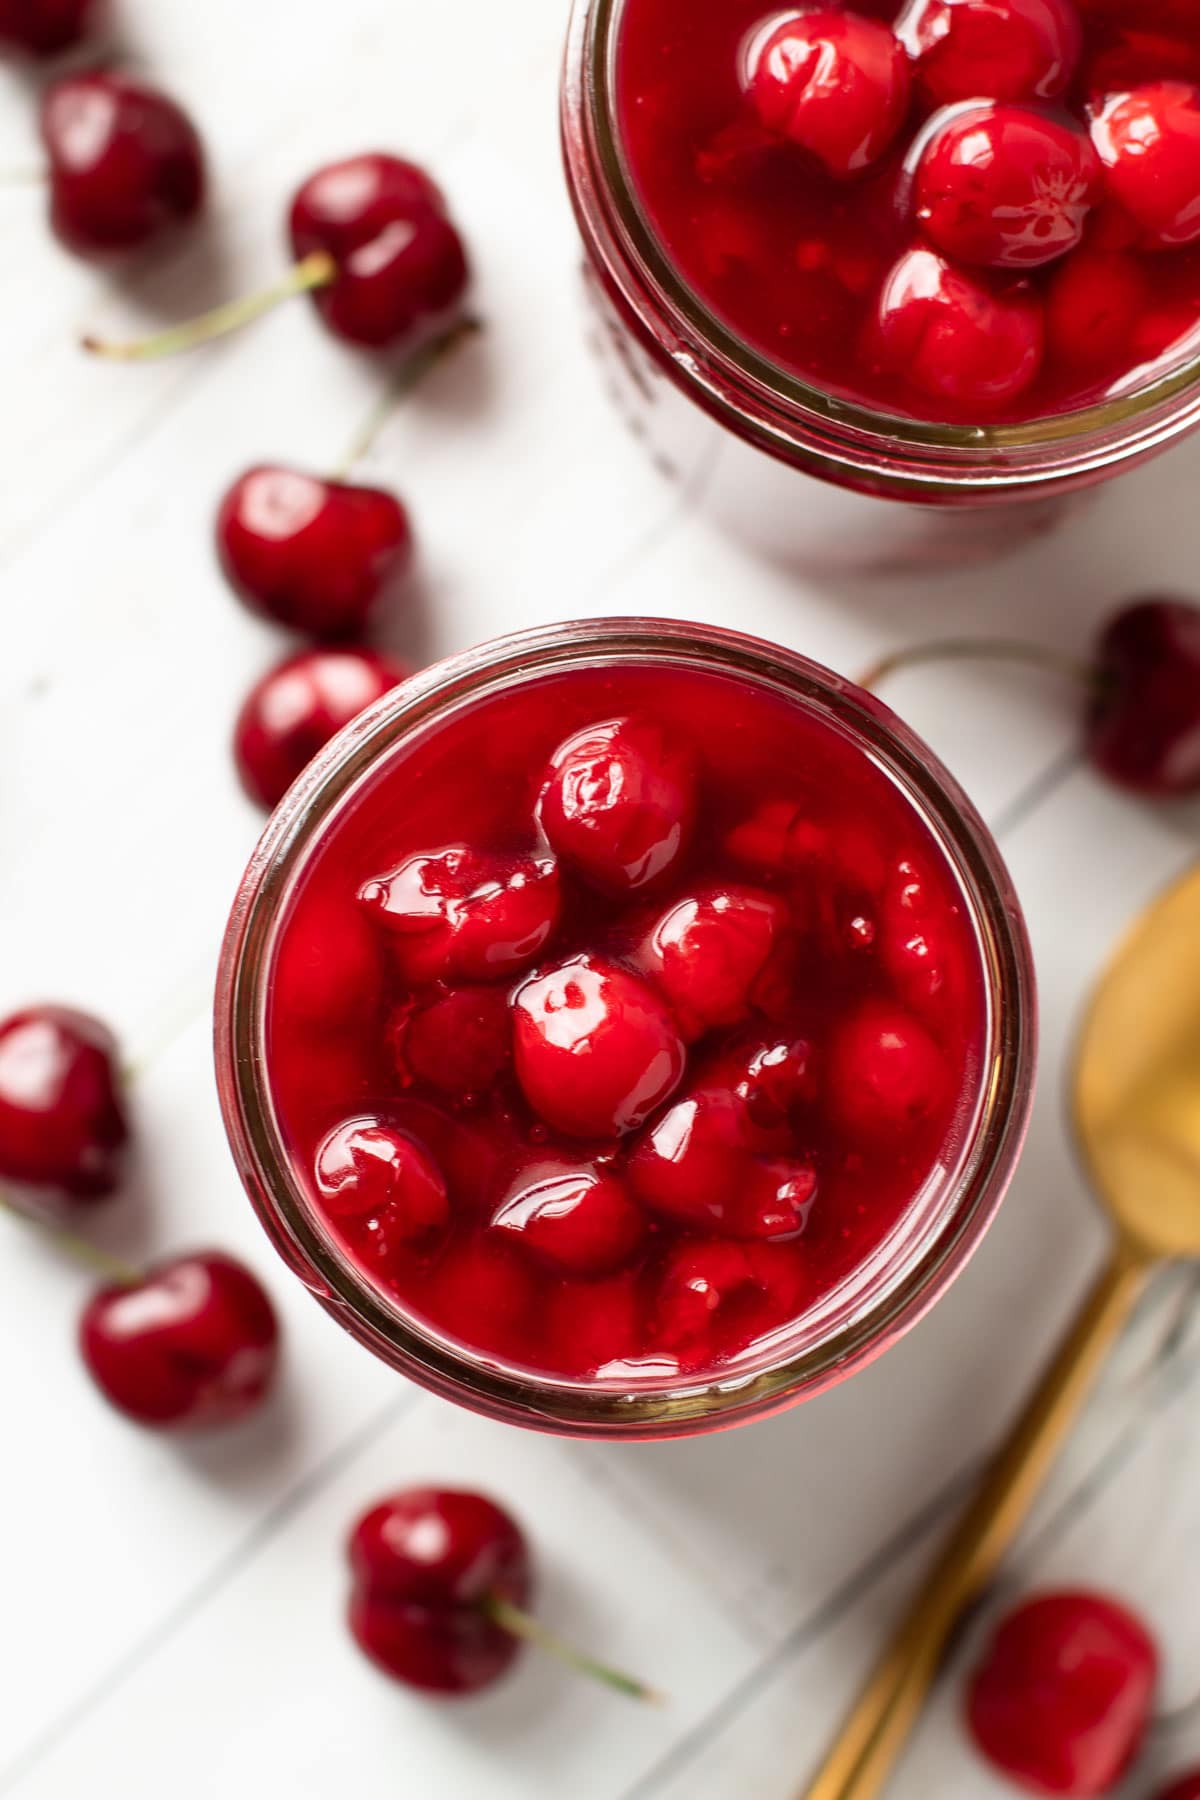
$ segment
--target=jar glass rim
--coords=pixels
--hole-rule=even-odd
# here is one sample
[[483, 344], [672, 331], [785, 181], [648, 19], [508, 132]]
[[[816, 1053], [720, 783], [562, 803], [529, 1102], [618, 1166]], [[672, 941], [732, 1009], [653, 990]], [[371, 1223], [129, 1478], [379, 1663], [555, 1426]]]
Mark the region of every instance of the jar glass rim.
[[572, 198], [587, 241], [634, 312], [652, 314], [654, 333], [677, 379], [740, 434], [786, 460], [814, 461], [837, 480], [838, 464], [878, 478], [877, 486], [920, 490], [923, 497], [950, 500], [966, 485], [973, 503], [1019, 488], [1084, 486], [1117, 463], [1141, 460], [1200, 423], [1200, 326], [1194, 351], [1137, 388], [1081, 408], [1014, 423], [952, 424], [884, 411], [824, 390], [754, 349], [691, 288], [664, 250], [641, 202], [624, 152], [617, 114], [615, 70], [624, 0], [573, 0], [563, 91], [563, 137]]
[[[624, 1437], [680, 1435], [767, 1413], [834, 1382], [878, 1353], [921, 1316], [970, 1256], [1002, 1199], [1024, 1135], [1032, 1089], [1036, 1026], [1032, 960], [1021, 914], [997, 848], [972, 805], [926, 746], [881, 703], [820, 666], [774, 644], [716, 628], [675, 621], [599, 620], [539, 628], [496, 640], [433, 666], [375, 704], [320, 753], [274, 813], [244, 876], [223, 944], [216, 999], [217, 1078], [226, 1127], [242, 1179], [276, 1247], [327, 1308], [385, 1359], [435, 1391], [496, 1417], [560, 1432]], [[540, 675], [617, 660], [679, 664], [757, 681], [821, 713], [865, 749], [912, 801], [946, 854], [972, 909], [984, 970], [988, 1017], [974, 1118], [957, 1167], [927, 1199], [924, 1234], [889, 1267], [864, 1265], [860, 1291], [841, 1294], [836, 1323], [820, 1332], [820, 1309], [780, 1336], [780, 1347], [695, 1380], [681, 1377], [562, 1379], [502, 1366], [447, 1340], [376, 1288], [322, 1225], [293, 1170], [270, 1091], [265, 1029], [275, 936], [296, 884], [328, 828], [387, 755], [463, 706]]]

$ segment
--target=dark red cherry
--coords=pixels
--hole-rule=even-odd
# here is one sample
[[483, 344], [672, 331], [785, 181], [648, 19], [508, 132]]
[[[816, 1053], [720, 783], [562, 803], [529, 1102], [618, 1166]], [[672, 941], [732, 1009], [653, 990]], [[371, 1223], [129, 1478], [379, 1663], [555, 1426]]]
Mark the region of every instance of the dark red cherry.
[[755, 1300], [760, 1291], [757, 1275], [744, 1246], [721, 1240], [678, 1243], [665, 1258], [653, 1304], [652, 1317], [655, 1337], [670, 1349], [680, 1350], [708, 1338], [719, 1322], [737, 1304]]
[[459, 1100], [478, 1098], [510, 1067], [512, 1059], [512, 1030], [507, 997], [501, 987], [468, 984], [421, 1002], [407, 1002], [390, 1021], [388, 1040], [397, 1070], [406, 1085], [419, 1081]]
[[[453, 1242], [437, 1265], [428, 1288], [427, 1314], [443, 1332], [466, 1343], [528, 1361], [530, 1342], [536, 1340], [540, 1325], [537, 1274], [505, 1233], [485, 1232]], [[478, 1185], [466, 1190], [472, 1202], [479, 1196]]]
[[820, 8], [791, 14], [768, 28], [766, 37], [752, 43], [747, 55], [747, 93], [761, 121], [769, 129], [814, 157], [831, 176], [845, 177], [864, 170], [888, 148], [903, 124], [908, 108], [910, 82], [907, 58], [894, 33], [881, 23], [850, 12]]
[[935, 1110], [944, 1098], [947, 1075], [945, 1059], [928, 1032], [915, 1016], [882, 1003], [870, 1002], [843, 1021], [834, 1034], [829, 1062], [828, 1099], [831, 1110], [842, 1125], [872, 1138], [886, 1139], [916, 1124]]
[[637, 1198], [654, 1212], [697, 1230], [711, 1231], [723, 1224], [727, 1209], [745, 1175], [749, 1157], [744, 1110], [736, 1094], [722, 1082], [697, 1087], [679, 1099], [645, 1131], [630, 1153], [628, 1176]]
[[646, 1237], [646, 1221], [640, 1209], [633, 1203], [623, 1180], [615, 1172], [556, 1158], [530, 1164], [513, 1181], [493, 1215], [492, 1228], [505, 1233], [556, 1271], [586, 1278], [612, 1274], [627, 1263]]
[[1096, 691], [1087, 724], [1087, 748], [1091, 761], [1108, 778], [1136, 792], [1166, 798], [1200, 789], [1200, 608], [1179, 600], [1146, 600], [1126, 608], [1111, 621], [1099, 643]]
[[677, 1087], [685, 1068], [685, 1050], [668, 1009], [649, 984], [616, 965], [582, 955], [554, 970], [527, 981], [513, 997], [515, 1069], [530, 1106], [552, 1127], [574, 1137], [603, 1139], [636, 1129]]
[[317, 1151], [313, 1173], [326, 1213], [335, 1220], [374, 1218], [378, 1223], [389, 1244], [424, 1247], [444, 1231], [450, 1215], [445, 1179], [427, 1149], [415, 1139], [373, 1114], [345, 1121], [328, 1134]]
[[1072, 0], [910, 0], [896, 26], [897, 35], [909, 50], [917, 80], [932, 100], [944, 104], [987, 98], [1003, 101], [1054, 98], [1068, 88], [1082, 49], [1082, 25]]
[[1102, 366], [1129, 352], [1141, 323], [1149, 312], [1150, 290], [1144, 263], [1137, 257], [1120, 251], [1106, 251], [1084, 247], [1058, 265], [1052, 274], [1046, 296], [1047, 347], [1050, 356], [1080, 367]]
[[926, 868], [915, 858], [904, 858], [889, 872], [880, 907], [875, 943], [876, 954], [900, 998], [919, 1014], [927, 1011], [931, 1004], [944, 998], [962, 972], [960, 959], [954, 951], [959, 939], [950, 904], [931, 886]]
[[569, 737], [554, 754], [540, 800], [539, 815], [544, 831], [561, 859], [603, 892], [618, 895], [639, 889], [661, 877], [679, 861], [690, 840], [697, 804], [697, 771], [693, 755], [656, 722], [621, 717], [593, 725]]
[[1023, 284], [1003, 290], [945, 260], [932, 250], [917, 248], [904, 255], [886, 278], [878, 306], [875, 327], [869, 347], [884, 367], [902, 375], [927, 394], [960, 405], [990, 408], [1009, 404], [1030, 386], [1041, 368], [1045, 327], [1040, 302]]
[[47, 88], [42, 101], [41, 132], [49, 160], [51, 226], [63, 244], [81, 256], [98, 255], [141, 248], [197, 215], [205, 195], [205, 164], [200, 137], [182, 109], [164, 94], [128, 77], [102, 70], [62, 77]]
[[[635, 1195], [646, 1207], [678, 1224], [739, 1239], [784, 1242], [801, 1235], [817, 1198], [817, 1176], [805, 1158], [755, 1153], [762, 1140], [749, 1118], [743, 1099], [723, 1086], [699, 1087], [673, 1105], [647, 1129], [629, 1157], [628, 1176]], [[776, 1120], [770, 1128], [772, 1143], [780, 1125]]]
[[104, 1025], [89, 1016], [64, 1007], [42, 1006], [27, 1008], [0, 1023], [0, 1182], [43, 1194], [64, 1194], [79, 1200], [106, 1195], [116, 1187], [128, 1129], [119, 1082], [116, 1039]]
[[1081, 1800], [1111, 1792], [1131, 1765], [1147, 1731], [1158, 1671], [1158, 1654], [1146, 1627], [1126, 1609], [1102, 1595], [1080, 1592], [1045, 1594], [1023, 1604], [1000, 1624], [971, 1682], [966, 1706], [971, 1735], [983, 1755], [1009, 1778], [1037, 1793], [1075, 1797]]
[[[642, 1318], [640, 1271], [631, 1267], [611, 1276], [580, 1281], [562, 1281], [553, 1285], [546, 1314], [547, 1340], [554, 1348], [555, 1366], [570, 1374], [589, 1375], [620, 1365], [632, 1364], [645, 1368], [646, 1341]], [[662, 1359], [657, 1357], [655, 1372], [663, 1374]]]
[[11, 45], [37, 55], [52, 55], [81, 41], [92, 27], [94, 14], [99, 10], [95, 0], [0, 0], [0, 44]]
[[562, 891], [555, 861], [549, 856], [498, 857], [463, 845], [410, 856], [397, 868], [362, 885], [358, 900], [368, 915], [387, 932], [392, 953], [406, 979], [415, 984], [449, 981], [483, 982], [505, 980], [530, 964], [546, 945], [558, 921]]
[[1181, 1776], [1157, 1796], [1157, 1800], [1200, 1800], [1200, 1770]]
[[257, 1409], [271, 1388], [278, 1358], [279, 1328], [271, 1302], [255, 1276], [240, 1263], [220, 1252], [196, 1252], [156, 1265], [134, 1283], [109, 1285], [96, 1293], [85, 1310], [79, 1331], [82, 1356], [97, 1386], [116, 1408], [140, 1424], [162, 1428], [205, 1428], [233, 1423]]
[[239, 715], [234, 731], [234, 755], [242, 786], [250, 798], [272, 809], [325, 743], [366, 708], [407, 678], [409, 671], [394, 659], [367, 649], [326, 649], [301, 652], [273, 667], [252, 689]]
[[447, 320], [462, 298], [470, 274], [462, 241], [449, 218], [441, 191], [420, 168], [391, 154], [366, 153], [326, 166], [309, 178], [296, 193], [290, 213], [290, 237], [298, 261], [323, 251], [331, 257], [337, 271], [327, 285], [314, 290], [313, 298], [326, 323], [341, 337], [372, 349], [411, 346]]
[[750, 1141], [761, 1149], [780, 1149], [777, 1133], [790, 1130], [793, 1115], [816, 1097], [815, 1060], [812, 1045], [804, 1039], [782, 1040], [760, 1047], [741, 1057], [735, 1076], [735, 1091], [741, 1104]]
[[748, 1017], [753, 1008], [755, 987], [787, 925], [787, 908], [779, 898], [764, 892], [731, 884], [706, 890], [675, 903], [654, 925], [636, 960], [667, 998], [686, 1040], [692, 1041], [714, 1027], [734, 1025]]
[[924, 144], [914, 173], [916, 216], [925, 233], [944, 254], [961, 262], [1001, 268], [1034, 268], [1067, 254], [1081, 243], [1085, 224], [1099, 186], [1099, 162], [1084, 130], [1038, 111], [1014, 105], [992, 104], [952, 111]]
[[520, 1641], [493, 1618], [490, 1608], [498, 1601], [523, 1610], [530, 1604], [533, 1583], [528, 1545], [515, 1521], [495, 1503], [475, 1493], [421, 1488], [395, 1494], [366, 1513], [355, 1526], [348, 1545], [353, 1584], [349, 1610], [350, 1630], [362, 1650], [384, 1673], [407, 1685], [444, 1694], [467, 1694], [490, 1685], [507, 1670], [519, 1654]]
[[1103, 165], [1106, 185], [1113, 199], [1138, 228], [1141, 248], [1171, 249], [1200, 240], [1200, 87], [1182, 81], [1160, 81], [1109, 97], [1093, 120], [1092, 137]]
[[407, 513], [399, 501], [386, 490], [316, 477], [294, 469], [265, 465], [251, 469], [234, 483], [223, 499], [217, 518], [216, 541], [220, 565], [234, 590], [251, 610], [294, 630], [327, 642], [362, 636], [388, 594], [402, 581], [412, 563], [413, 541]]
[[280, 940], [275, 980], [288, 991], [289, 1003], [299, 1023], [326, 1038], [353, 1020], [372, 1023], [384, 988], [385, 971], [377, 935], [349, 895], [308, 892], [302, 911], [292, 920]]

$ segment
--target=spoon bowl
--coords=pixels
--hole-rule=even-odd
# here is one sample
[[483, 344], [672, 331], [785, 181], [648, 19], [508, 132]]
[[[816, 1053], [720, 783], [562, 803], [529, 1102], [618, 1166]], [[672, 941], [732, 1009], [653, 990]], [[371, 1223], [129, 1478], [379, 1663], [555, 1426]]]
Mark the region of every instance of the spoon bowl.
[[1200, 870], [1197, 866], [1142, 916], [1113, 958], [1088, 1011], [1076, 1052], [1073, 1110], [1076, 1133], [1084, 1163], [1099, 1200], [1132, 1245], [1151, 1260], [1200, 1256]]

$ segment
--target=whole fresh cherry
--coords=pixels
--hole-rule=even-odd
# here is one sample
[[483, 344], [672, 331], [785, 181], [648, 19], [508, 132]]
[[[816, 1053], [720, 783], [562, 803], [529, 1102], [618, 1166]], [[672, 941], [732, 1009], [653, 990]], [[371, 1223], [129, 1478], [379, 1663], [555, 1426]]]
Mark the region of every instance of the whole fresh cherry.
[[529, 1610], [534, 1585], [529, 1544], [515, 1519], [495, 1502], [475, 1492], [421, 1487], [395, 1493], [366, 1512], [352, 1530], [347, 1550], [353, 1579], [348, 1615], [351, 1633], [367, 1657], [388, 1676], [411, 1687], [445, 1696], [464, 1696], [490, 1686], [510, 1668], [527, 1640], [631, 1699], [657, 1698], [644, 1684], [577, 1651], [535, 1620]]
[[931, 100], [945, 105], [987, 96], [1001, 102], [1054, 98], [1063, 92], [1073, 76], [1082, 48], [1082, 26], [1073, 0], [910, 0], [895, 28], [912, 59], [915, 77]]
[[147, 338], [116, 343], [88, 335], [82, 340], [88, 351], [117, 360], [147, 360], [188, 350], [241, 327], [295, 294], [309, 292], [327, 326], [338, 336], [360, 347], [410, 353], [451, 323], [467, 288], [470, 270], [462, 240], [447, 213], [444, 196], [417, 165], [385, 153], [367, 153], [319, 169], [296, 192], [290, 212], [290, 239], [297, 261], [280, 280], [262, 292], [225, 305]]
[[697, 768], [690, 750], [657, 722], [634, 718], [618, 718], [591, 725], [569, 737], [554, 754], [540, 795], [539, 822], [557, 854], [589, 883], [612, 895], [623, 895], [659, 880], [678, 863], [689, 845], [697, 808]]
[[1045, 333], [1041, 303], [1023, 284], [997, 288], [925, 248], [915, 248], [896, 263], [885, 280], [867, 347], [882, 367], [902, 375], [928, 395], [961, 406], [992, 409], [1012, 402], [1031, 385], [1041, 368]]
[[49, 161], [51, 226], [63, 245], [81, 256], [96, 256], [142, 248], [194, 218], [200, 210], [205, 196], [205, 157], [197, 131], [183, 110], [163, 93], [129, 77], [103, 70], [59, 78], [47, 88], [41, 106], [41, 133]]
[[388, 491], [335, 479], [324, 479], [291, 468], [263, 465], [248, 470], [228, 489], [219, 509], [216, 530], [218, 557], [230, 585], [251, 610], [300, 633], [329, 642], [361, 637], [389, 592], [397, 586], [410, 568], [414, 547], [406, 508]]
[[679, 1085], [687, 1058], [677, 1025], [664, 1002], [647, 982], [616, 964], [583, 954], [557, 968], [527, 980], [512, 998], [516, 1073], [531, 1107], [547, 1124], [571, 1137], [606, 1139], [636, 1129]]
[[419, 1487], [396, 1494], [369, 1510], [355, 1525], [348, 1545], [353, 1584], [349, 1608], [350, 1630], [362, 1650], [383, 1672], [406, 1685], [446, 1695], [463, 1695], [485, 1688], [506, 1672], [520, 1652], [520, 1640], [495, 1617], [498, 1608], [513, 1607], [524, 1612], [533, 1596], [530, 1557], [524, 1535], [509, 1514], [480, 1494]]
[[1092, 137], [1104, 168], [1109, 193], [1137, 228], [1142, 249], [1171, 249], [1200, 240], [1200, 87], [1181, 81], [1161, 81], [1110, 96], [1093, 120]]
[[1108, 778], [1133, 791], [1161, 798], [1179, 795], [1200, 789], [1200, 606], [1167, 599], [1139, 601], [1115, 615], [1099, 642], [1096, 684], [1086, 726], [1088, 755], [1095, 766]]
[[98, 7], [95, 0], [0, 0], [0, 45], [10, 45], [40, 56], [53, 55], [81, 41], [89, 30]]
[[1099, 184], [1100, 164], [1085, 132], [1036, 110], [1015, 105], [987, 104], [953, 111], [925, 142], [915, 173], [916, 216], [928, 238], [948, 256], [967, 263], [1004, 268], [1033, 268], [1063, 256], [1078, 246]]
[[105, 1196], [116, 1187], [128, 1131], [117, 1066], [117, 1045], [111, 1032], [96, 1019], [65, 1007], [46, 1005], [28, 1008], [0, 1022], [0, 1181], [37, 1194], [66, 1195], [78, 1200]]
[[1147, 1730], [1158, 1673], [1157, 1648], [1143, 1624], [1117, 1602], [1094, 1592], [1061, 1592], [1041, 1595], [1025, 1602], [1000, 1623], [970, 1684], [966, 1713], [972, 1738], [985, 1757], [1006, 1775], [1037, 1793], [1070, 1796], [1082, 1800], [1109, 1792], [1132, 1764]]
[[910, 87], [908, 62], [901, 43], [885, 25], [852, 12], [819, 8], [790, 15], [768, 27], [766, 36], [753, 43], [747, 57], [748, 97], [765, 127], [813, 156], [830, 175], [843, 178], [863, 171], [889, 147], [907, 116]]
[[175, 1257], [126, 1282], [114, 1282], [94, 1294], [81, 1319], [80, 1342], [83, 1359], [98, 1388], [117, 1409], [141, 1425], [165, 1429], [206, 1428], [230, 1424], [255, 1411], [271, 1389], [278, 1358], [279, 1328], [271, 1302], [256, 1277], [243, 1264], [220, 1252], [206, 1251]]
[[308, 179], [295, 195], [290, 214], [290, 242], [299, 261], [321, 251], [331, 256], [337, 272], [327, 285], [314, 289], [314, 299], [327, 324], [338, 336], [371, 348], [394, 347], [417, 339], [446, 319], [462, 297], [470, 274], [462, 241], [447, 214], [444, 196], [419, 167], [389, 154], [370, 152], [324, 167]]
[[249, 798], [272, 809], [324, 744], [366, 708], [407, 678], [410, 671], [393, 659], [369, 649], [329, 649], [305, 651], [273, 667], [252, 689], [240, 712], [234, 731], [234, 757], [242, 785]]

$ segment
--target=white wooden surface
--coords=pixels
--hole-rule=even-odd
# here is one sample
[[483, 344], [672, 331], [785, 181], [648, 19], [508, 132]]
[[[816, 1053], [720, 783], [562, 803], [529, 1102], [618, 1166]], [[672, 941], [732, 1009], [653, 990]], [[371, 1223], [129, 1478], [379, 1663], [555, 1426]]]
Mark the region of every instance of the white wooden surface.
[[[1198, 446], [1183, 449], [1107, 494], [1066, 532], [989, 571], [923, 581], [816, 584], [754, 560], [651, 474], [613, 415], [581, 343], [575, 242], [558, 166], [554, 102], [565, 0], [343, 0], [333, 9], [305, 0], [116, 0], [132, 53], [192, 105], [212, 144], [217, 197], [211, 236], [122, 288], [62, 255], [46, 234], [36, 187], [0, 187], [5, 252], [0, 272], [0, 1009], [35, 995], [69, 998], [110, 1016], [148, 1067], [136, 1094], [142, 1150], [133, 1193], [105, 1216], [108, 1240], [141, 1253], [211, 1239], [239, 1248], [272, 1283], [290, 1331], [286, 1390], [267, 1418], [219, 1441], [185, 1448], [140, 1434], [106, 1413], [86, 1386], [71, 1341], [84, 1282], [18, 1227], [1, 1223], [0, 1793], [41, 1800], [359, 1796], [359, 1800], [786, 1800], [804, 1777], [943, 1524], [1089, 1279], [1101, 1242], [1063, 1127], [1059, 1080], [1076, 1010], [1100, 959], [1131, 914], [1197, 851], [1197, 815], [1149, 812], [1105, 789], [1078, 762], [1069, 698], [1052, 685], [961, 667], [902, 678], [889, 695], [959, 773], [1000, 831], [1028, 909], [1040, 964], [1046, 1023], [1042, 1087], [1029, 1152], [999, 1226], [958, 1288], [913, 1337], [849, 1387], [767, 1426], [670, 1448], [572, 1446], [494, 1428], [408, 1388], [343, 1337], [270, 1257], [227, 1158], [211, 1079], [204, 1008], [225, 911], [260, 823], [231, 778], [226, 738], [241, 693], [280, 643], [232, 602], [213, 567], [208, 530], [216, 496], [245, 463], [264, 455], [330, 464], [374, 397], [378, 373], [331, 342], [303, 303], [212, 353], [141, 371], [90, 364], [74, 346], [81, 326], [124, 329], [268, 277], [280, 265], [280, 212], [294, 182], [326, 156], [378, 145], [417, 154], [443, 178], [475, 250], [488, 334], [392, 422], [373, 461], [411, 500], [425, 549], [420, 595], [396, 640], [425, 659], [518, 625], [601, 612], [655, 612], [734, 622], [852, 672], [885, 648], [944, 630], [1026, 632], [1076, 648], [1116, 598], [1146, 588], [1196, 586]], [[529, 1658], [511, 1683], [477, 1703], [439, 1709], [376, 1678], [341, 1629], [343, 1529], [377, 1492], [419, 1476], [479, 1483], [515, 1503], [542, 1552], [547, 1619], [669, 1690], [669, 1708], [641, 1711]], [[1057, 1578], [1113, 1584], [1161, 1630], [1176, 1702], [1200, 1687], [1196, 1570], [1200, 1541], [1200, 1331], [1184, 1331], [1169, 1362], [1154, 1359], [1186, 1286], [1176, 1275], [1154, 1292], [1010, 1569], [1011, 1587]], [[893, 1789], [897, 1800], [997, 1800], [1004, 1790], [968, 1756], [956, 1718], [960, 1657]], [[2, 73], [0, 168], [32, 161], [32, 88]], [[1152, 1746], [1163, 1769], [1200, 1750], [1177, 1731]]]

